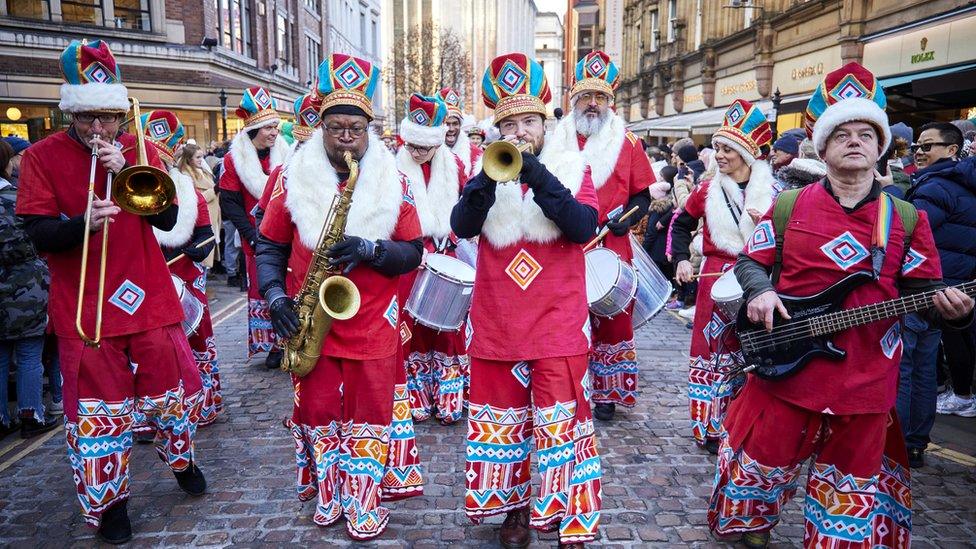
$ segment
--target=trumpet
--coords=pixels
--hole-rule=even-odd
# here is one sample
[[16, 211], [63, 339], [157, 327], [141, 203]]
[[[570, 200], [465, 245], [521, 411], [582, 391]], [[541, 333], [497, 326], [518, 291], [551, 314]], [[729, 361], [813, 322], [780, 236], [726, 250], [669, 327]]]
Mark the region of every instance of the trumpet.
[[532, 144], [523, 141], [516, 144], [503, 140], [499, 140], [488, 145], [484, 151], [482, 163], [484, 173], [493, 180], [500, 183], [512, 181], [520, 174], [522, 163], [521, 152], [527, 152], [534, 154]]
[[[110, 197], [122, 210], [141, 216], [147, 216], [162, 212], [173, 204], [176, 194], [175, 184], [166, 172], [148, 164], [145, 142], [138, 99], [130, 98], [132, 102], [138, 149], [138, 163], [122, 170], [114, 177], [110, 171], [107, 176], [104, 197]], [[90, 224], [95, 194], [95, 176], [98, 159], [98, 146], [92, 144], [87, 204], [85, 212], [85, 229], [82, 246], [81, 267], [76, 314], [76, 331], [87, 346], [97, 347], [101, 341], [102, 318], [108, 249], [109, 217], [104, 218], [101, 229], [102, 237], [94, 331], [92, 336], [88, 335], [82, 324], [83, 303], [85, 294], [90, 234]]]

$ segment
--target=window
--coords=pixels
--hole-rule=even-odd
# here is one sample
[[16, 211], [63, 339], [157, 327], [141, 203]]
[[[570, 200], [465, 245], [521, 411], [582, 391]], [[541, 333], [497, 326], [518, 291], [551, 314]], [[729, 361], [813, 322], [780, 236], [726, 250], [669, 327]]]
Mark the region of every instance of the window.
[[670, 43], [675, 41], [676, 37], [676, 25], [675, 25], [677, 17], [677, 0], [668, 0], [668, 17], [667, 40]]
[[307, 8], [315, 13], [319, 13], [320, 11], [319, 0], [302, 0]]
[[359, 25], [360, 51], [366, 52], [367, 40], [367, 20], [366, 13], [360, 10]]
[[62, 18], [65, 23], [79, 23], [100, 26], [104, 25], [102, 0], [61, 0]]
[[49, 0], [6, 0], [7, 10], [7, 14], [12, 17], [31, 19], [50, 20], [51, 18]]
[[656, 10], [651, 13], [651, 38], [650, 51], [654, 52], [658, 50], [658, 45], [660, 33], [660, 29], [659, 14]]
[[250, 27], [251, 9], [251, 0], [214, 0], [217, 13], [217, 28], [220, 45], [249, 57], [252, 57], [252, 47]]
[[321, 44], [311, 36], [306, 35], [306, 72], [307, 80], [313, 81], [316, 79], [318, 67], [320, 63]]
[[378, 38], [379, 40], [378, 23], [374, 17], [371, 22], [371, 52], [374, 57], [378, 57], [379, 53]]
[[295, 67], [293, 39], [294, 35], [294, 22], [289, 18], [287, 13], [278, 12], [276, 16], [276, 30], [275, 30], [277, 58], [286, 66]]
[[151, 31], [150, 0], [114, 0], [114, 18], [113, 25], [115, 28]]

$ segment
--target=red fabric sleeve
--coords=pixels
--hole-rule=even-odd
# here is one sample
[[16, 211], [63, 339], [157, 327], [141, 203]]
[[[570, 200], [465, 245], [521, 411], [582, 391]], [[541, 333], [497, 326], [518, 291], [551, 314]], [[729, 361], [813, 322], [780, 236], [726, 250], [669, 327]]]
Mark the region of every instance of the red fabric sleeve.
[[590, 167], [588, 165], [585, 169], [580, 189], [575, 196], [576, 200], [582, 204], [590, 206], [597, 210], [599, 213], [599, 204], [597, 194], [593, 184]]
[[757, 262], [767, 267], [771, 267], [775, 260], [775, 228], [772, 220], [773, 212], [773, 208], [770, 208], [756, 226], [752, 235], [747, 243], [744, 250], [747, 256]]
[[28, 148], [24, 153], [21, 163], [16, 210], [16, 215], [33, 215], [52, 216], [56, 217], [60, 215], [52, 183], [46, 170], [42, 168], [43, 164], [37, 156], [35, 148]]
[[683, 210], [693, 217], [699, 219], [705, 215], [705, 202], [709, 185], [709, 182], [704, 182], [692, 190], [684, 206]]
[[283, 168], [283, 166], [277, 166], [271, 173], [269, 176], [262, 195], [257, 206], [264, 210], [266, 210]]
[[942, 274], [938, 251], [935, 244], [927, 214], [924, 210], [918, 209], [919, 218], [912, 234], [912, 238], [909, 250], [904, 255], [901, 272], [902, 278], [930, 279], [942, 279]]
[[423, 236], [419, 217], [415, 206], [415, 202], [405, 177], [401, 177], [401, 181], [403, 197], [397, 223], [390, 240], [399, 241], [407, 241], [414, 240]]
[[286, 195], [284, 191], [280, 193], [273, 193], [273, 195], [269, 200], [260, 228], [260, 233], [267, 238], [277, 243], [287, 244], [292, 242], [293, 230], [290, 214], [285, 206], [285, 199]]
[[629, 196], [633, 196], [648, 188], [656, 179], [650, 165], [649, 159], [644, 152], [640, 139], [628, 131], [625, 136], [625, 146], [629, 147], [630, 159], [631, 164], [630, 169]]
[[221, 175], [218, 185], [220, 189], [235, 192], [241, 192], [242, 188], [240, 179], [236, 172], [236, 168], [233, 161], [231, 154], [228, 152], [223, 158], [224, 169]]

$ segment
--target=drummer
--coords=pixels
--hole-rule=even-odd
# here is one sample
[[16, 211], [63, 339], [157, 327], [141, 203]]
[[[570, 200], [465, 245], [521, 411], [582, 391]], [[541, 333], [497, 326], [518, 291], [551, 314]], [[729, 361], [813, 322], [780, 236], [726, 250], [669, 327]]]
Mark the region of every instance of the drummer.
[[723, 419], [735, 392], [723, 375], [733, 367], [733, 355], [740, 349], [729, 324], [735, 320], [723, 315], [713, 302], [711, 292], [719, 274], [731, 269], [744, 245], [751, 237], [756, 223], [771, 205], [775, 194], [774, 180], [769, 166], [763, 159], [769, 150], [771, 131], [764, 114], [750, 103], [741, 99], [735, 101], [727, 110], [722, 127], [713, 135], [712, 142], [719, 171], [714, 178], [702, 182], [689, 196], [682, 212], [676, 217], [671, 229], [672, 251], [676, 267], [676, 280], [686, 285], [695, 279], [689, 251], [692, 235], [703, 219], [703, 254], [692, 334], [688, 391], [693, 435], [697, 443], [713, 454], [717, 454]]
[[[432, 253], [454, 255], [457, 239], [451, 230], [450, 214], [466, 181], [464, 164], [445, 144], [447, 106], [441, 97], [414, 94], [408, 100], [407, 115], [400, 124], [400, 135], [404, 142], [396, 157], [398, 169], [407, 177], [420, 220], [424, 237], [425, 255]], [[436, 331], [419, 323], [407, 315], [402, 315], [401, 338], [404, 342], [408, 389], [412, 414], [415, 421], [423, 421], [434, 414], [445, 426], [461, 419], [465, 405], [463, 372], [468, 370], [463, 331]], [[408, 296], [417, 274], [416, 270], [401, 278], [401, 297]]]

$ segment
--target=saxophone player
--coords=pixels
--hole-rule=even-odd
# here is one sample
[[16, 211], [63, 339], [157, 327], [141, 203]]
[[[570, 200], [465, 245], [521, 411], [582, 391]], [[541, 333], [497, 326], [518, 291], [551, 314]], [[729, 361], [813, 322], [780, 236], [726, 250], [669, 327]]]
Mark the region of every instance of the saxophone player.
[[[296, 313], [291, 297], [303, 290], [305, 276], [316, 277], [318, 268], [330, 274], [341, 272], [359, 289], [359, 311], [348, 320], [335, 320], [325, 337], [313, 369], [301, 378], [293, 374], [295, 406], [288, 424], [295, 440], [299, 498], [303, 501], [318, 497], [313, 522], [326, 527], [345, 517], [348, 536], [359, 541], [382, 534], [390, 514], [381, 504], [381, 482], [388, 453], [392, 416], [394, 381], [399, 340], [397, 289], [399, 276], [419, 267], [422, 255], [421, 225], [405, 178], [398, 172], [393, 155], [368, 128], [372, 118], [371, 96], [380, 79], [379, 69], [364, 60], [343, 54], [334, 54], [320, 65], [317, 90], [321, 98], [321, 125], [291, 159], [272, 192], [261, 226], [257, 250], [258, 278], [261, 291], [270, 304], [272, 324], [278, 335], [286, 339], [309, 329]], [[341, 196], [325, 236], [344, 230], [345, 238], [321, 238], [335, 196]], [[343, 203], [348, 197], [347, 188], [354, 188], [347, 214]]]

